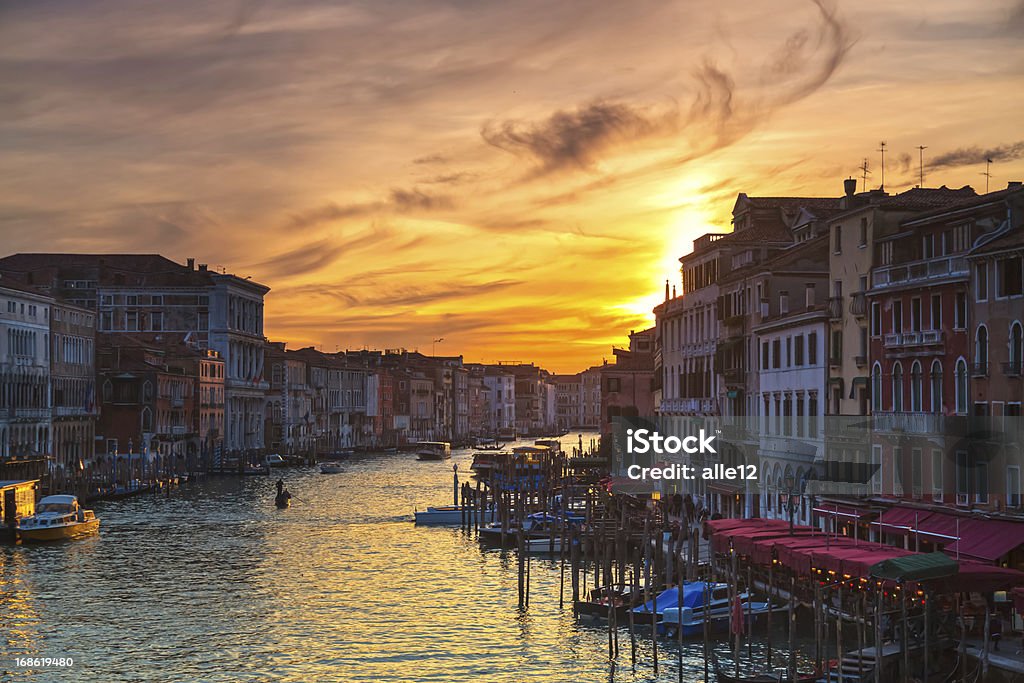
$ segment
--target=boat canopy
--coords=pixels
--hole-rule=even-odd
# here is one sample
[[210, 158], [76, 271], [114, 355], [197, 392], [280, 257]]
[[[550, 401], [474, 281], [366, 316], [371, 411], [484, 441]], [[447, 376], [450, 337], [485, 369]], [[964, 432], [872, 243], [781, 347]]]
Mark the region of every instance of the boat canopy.
[[919, 581], [931, 579], [943, 578], [957, 574], [959, 570], [959, 564], [955, 560], [942, 552], [933, 552], [928, 554], [911, 555], [883, 560], [870, 567], [870, 575], [876, 578], [909, 581]]
[[448, 447], [450, 444], [447, 442], [425, 441], [420, 441], [417, 445], [421, 447], [442, 447], [440, 448]]

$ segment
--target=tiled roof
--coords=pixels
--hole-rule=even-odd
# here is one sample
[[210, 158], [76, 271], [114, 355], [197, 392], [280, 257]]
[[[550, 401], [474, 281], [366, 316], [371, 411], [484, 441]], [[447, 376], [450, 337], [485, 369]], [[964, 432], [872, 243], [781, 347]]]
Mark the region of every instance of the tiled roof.
[[971, 194], [966, 194], [955, 201], [951, 201], [943, 206], [931, 209], [921, 214], [904, 219], [903, 224], [913, 223], [952, 211], [964, 210], [983, 205], [1004, 200], [1014, 195], [1024, 196], [1024, 188], [1018, 185], [1001, 190], [979, 195], [971, 190]]
[[753, 197], [740, 193], [753, 208], [764, 209], [777, 208], [787, 212], [794, 212], [804, 208], [811, 210], [817, 209], [821, 210], [838, 209], [840, 205], [840, 199], [835, 197]]
[[881, 200], [876, 205], [880, 208], [890, 210], [926, 211], [926, 210], [946, 208], [971, 199], [978, 196], [975, 190], [969, 186], [953, 189], [943, 186], [939, 188], [923, 188], [917, 187]]

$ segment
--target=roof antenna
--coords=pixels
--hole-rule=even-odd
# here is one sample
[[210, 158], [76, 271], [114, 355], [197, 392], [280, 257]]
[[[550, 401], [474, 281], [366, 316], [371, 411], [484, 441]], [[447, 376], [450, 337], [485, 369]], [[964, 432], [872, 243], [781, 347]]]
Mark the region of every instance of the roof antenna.
[[991, 177], [990, 168], [992, 163], [993, 163], [991, 158], [986, 158], [986, 171], [980, 174], [986, 177], [986, 194], [990, 193], [989, 192], [989, 184]]
[[919, 169], [920, 187], [924, 188], [923, 158], [923, 152], [928, 146], [918, 146], [919, 154]]
[[862, 173], [862, 191], [867, 192], [866, 183], [867, 176], [871, 173], [868, 167], [868, 159], [864, 157], [862, 165], [859, 169]]
[[877, 150], [881, 152], [881, 181], [879, 189], [884, 191], [884, 157], [886, 149], [886, 141], [881, 141], [879, 150]]

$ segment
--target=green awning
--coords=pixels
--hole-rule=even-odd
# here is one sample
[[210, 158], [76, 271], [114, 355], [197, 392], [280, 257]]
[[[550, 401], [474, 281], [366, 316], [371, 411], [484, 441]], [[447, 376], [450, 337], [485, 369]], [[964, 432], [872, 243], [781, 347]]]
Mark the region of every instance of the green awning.
[[869, 570], [871, 576], [875, 578], [908, 581], [921, 581], [948, 577], [957, 574], [959, 570], [959, 565], [954, 559], [942, 552], [909, 555], [885, 560], [872, 565]]

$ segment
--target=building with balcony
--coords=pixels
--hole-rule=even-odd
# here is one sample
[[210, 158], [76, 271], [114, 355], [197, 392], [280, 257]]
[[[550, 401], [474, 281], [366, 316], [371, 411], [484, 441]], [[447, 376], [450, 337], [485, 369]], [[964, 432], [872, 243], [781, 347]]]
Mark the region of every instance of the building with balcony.
[[[903, 220], [893, 233], [875, 240], [873, 268], [869, 293], [870, 391], [875, 430], [872, 442], [872, 460], [880, 470], [872, 483], [873, 493], [886, 497], [989, 510], [1003, 498], [993, 494], [992, 452], [974, 437], [968, 416], [988, 417], [991, 410], [988, 379], [991, 346], [987, 319], [980, 319], [977, 307], [996, 295], [989, 276], [995, 257], [985, 256], [986, 245], [997, 244], [1020, 218], [1019, 187], [979, 196], [969, 196]], [[1011, 320], [1004, 318], [1006, 341], [1010, 340]], [[1008, 298], [1007, 313], [1014, 309]], [[977, 258], [967, 258], [977, 250]]]
[[50, 315], [54, 301], [51, 297], [3, 277], [0, 281], [0, 459], [35, 458], [51, 455], [50, 348]]
[[52, 452], [55, 463], [63, 467], [76, 468], [92, 457], [95, 445], [95, 429], [97, 413], [95, 362], [96, 316], [92, 310], [58, 301], [52, 304], [50, 318], [50, 363], [52, 418]]
[[510, 432], [516, 429], [517, 424], [516, 415], [517, 402], [516, 391], [516, 377], [512, 373], [505, 371], [504, 366], [484, 365], [484, 386], [487, 417], [487, 428], [486, 433], [490, 436], [496, 435], [501, 431]]
[[187, 337], [187, 342], [217, 350], [226, 365], [225, 448], [233, 452], [259, 450], [263, 445], [263, 397], [268, 387], [263, 378], [263, 300], [269, 288], [246, 278], [215, 272], [191, 259], [184, 265], [155, 254], [16, 254], [0, 259], [0, 272], [50, 295], [95, 312], [98, 332], [143, 335], [168, 334]]
[[631, 331], [629, 335], [630, 342], [628, 349], [613, 348], [615, 363], [606, 363], [601, 366], [602, 406], [601, 434], [611, 434], [614, 419], [618, 417], [653, 417], [655, 413], [653, 385], [654, 381], [654, 365], [653, 361], [655, 328], [650, 328], [639, 332]]

